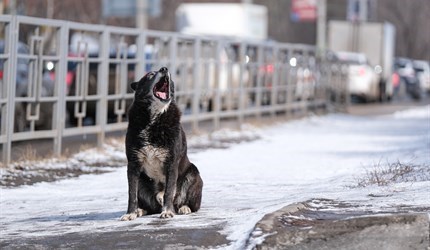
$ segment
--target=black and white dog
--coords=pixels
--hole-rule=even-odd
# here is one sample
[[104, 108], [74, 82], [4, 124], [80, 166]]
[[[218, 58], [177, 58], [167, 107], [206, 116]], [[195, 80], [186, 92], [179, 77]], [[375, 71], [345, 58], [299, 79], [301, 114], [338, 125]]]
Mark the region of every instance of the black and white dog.
[[131, 220], [143, 215], [161, 213], [161, 218], [170, 218], [176, 214], [187, 214], [199, 210], [201, 202], [203, 182], [196, 166], [189, 161], [187, 154], [187, 146], [185, 134], [180, 123], [181, 112], [175, 103], [174, 94], [174, 84], [167, 68], [163, 67], [158, 71], [150, 72], [137, 82], [131, 83], [131, 87], [135, 92], [134, 100], [129, 110], [129, 123], [126, 138], [126, 153], [128, 161], [127, 177], [128, 177], [129, 196], [127, 213], [120, 218], [124, 221]]

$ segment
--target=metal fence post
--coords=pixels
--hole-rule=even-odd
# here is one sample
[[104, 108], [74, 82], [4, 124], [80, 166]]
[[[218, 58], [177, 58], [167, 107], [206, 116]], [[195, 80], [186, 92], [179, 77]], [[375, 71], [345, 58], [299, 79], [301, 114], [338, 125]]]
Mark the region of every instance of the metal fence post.
[[239, 127], [240, 129], [245, 117], [244, 112], [246, 108], [245, 106], [246, 90], [246, 86], [244, 82], [244, 75], [246, 71], [245, 69], [246, 55], [246, 44], [243, 42], [240, 43], [239, 54], [239, 63], [240, 67], [239, 82], [239, 113], [238, 117]]
[[302, 82], [301, 105], [300, 104], [301, 112], [302, 114], [307, 115], [308, 113], [310, 104], [309, 103], [308, 93], [309, 87], [305, 77], [305, 70], [308, 69], [309, 65], [309, 57], [310, 51], [307, 49], [303, 49], [302, 58], [303, 58], [302, 67]]
[[[176, 36], [174, 35], [173, 34], [170, 40], [170, 49], [169, 47], [170, 56], [169, 61], [170, 59], [170, 66], [169, 70], [173, 75], [173, 79], [176, 79], [177, 67], [177, 59], [176, 61], [177, 55], [177, 46], [178, 40]], [[177, 88], [177, 86], [174, 87]]]
[[6, 83], [8, 91], [6, 110], [6, 129], [5, 127], [6, 135], [6, 142], [3, 148], [3, 160], [6, 165], [10, 164], [11, 159], [12, 143], [12, 138], [14, 130], [14, 118], [15, 106], [16, 84], [16, 75], [17, 53], [18, 35], [18, 31], [17, 27], [18, 23], [17, 16], [13, 15], [11, 19], [7, 32], [8, 36], [6, 40], [5, 51], [8, 51], [9, 57], [6, 63], [6, 69], [4, 79], [6, 79]]
[[264, 72], [261, 72], [261, 68], [266, 66], [263, 63], [263, 46], [259, 44], [257, 47], [257, 66], [256, 71], [257, 69], [257, 73], [256, 92], [257, 90], [256, 97], [256, 113], [257, 119], [261, 119], [261, 109], [263, 90], [264, 92], [263, 85], [263, 76]]
[[101, 97], [97, 106], [97, 124], [101, 127], [97, 134], [97, 145], [102, 146], [105, 140], [106, 129], [107, 123], [107, 99], [109, 84], [109, 59], [110, 31], [108, 27], [104, 26], [101, 36], [102, 43], [100, 49], [100, 55], [101, 60], [98, 70], [97, 87], [100, 92], [99, 93]]
[[294, 69], [295, 68], [291, 65], [290, 60], [292, 60], [293, 56], [294, 55], [291, 47], [288, 47], [287, 52], [287, 63], [286, 61], [287, 66], [286, 66], [288, 74], [287, 81], [287, 91], [286, 104], [287, 108], [286, 111], [287, 117], [288, 117], [292, 116], [292, 112], [293, 108], [292, 104], [293, 104], [294, 95], [293, 90], [294, 92], [294, 86], [292, 82], [293, 80], [293, 76], [292, 76]]
[[137, 81], [145, 74], [146, 68], [146, 63], [147, 65], [145, 54], [146, 39], [146, 35], [144, 31], [142, 31], [138, 36], [136, 41], [137, 45], [137, 52], [136, 57], [138, 60], [137, 64], [135, 68], [135, 73], [134, 80]]
[[193, 77], [194, 85], [193, 96], [192, 111], [193, 115], [192, 128], [193, 132], [197, 132], [198, 130], [198, 126], [199, 118], [198, 116], [200, 112], [200, 97], [201, 89], [200, 76], [201, 66], [200, 62], [201, 40], [200, 38], [196, 38], [195, 40], [193, 52], [194, 68]]
[[60, 30], [58, 35], [59, 61], [57, 64], [59, 66], [58, 73], [58, 78], [56, 79], [57, 91], [57, 96], [56, 109], [55, 107], [56, 112], [55, 116], [53, 120], [53, 126], [55, 125], [54, 129], [58, 130], [57, 131], [57, 135], [54, 139], [54, 152], [57, 157], [61, 155], [63, 132], [64, 132], [66, 115], [65, 116], [66, 108], [66, 104], [65, 100], [66, 92], [66, 83], [67, 61], [68, 48], [69, 28], [68, 24], [70, 23], [66, 22], [61, 24]]
[[351, 100], [349, 92], [348, 74], [349, 70], [349, 66], [345, 64], [344, 64], [342, 68], [342, 80], [343, 88], [344, 102], [342, 106], [344, 111], [348, 111], [349, 105], [350, 107]]
[[[273, 108], [273, 106], [277, 106], [278, 102], [278, 88], [280, 81], [280, 76], [277, 71], [280, 71], [280, 66], [278, 60], [279, 49], [277, 45], [273, 45], [274, 47], [272, 52], [273, 70], [274, 68], [273, 75], [271, 93], [270, 104]], [[276, 113], [275, 109], [272, 109], [271, 113], [272, 119], [276, 114]]]
[[215, 78], [214, 95], [212, 98], [212, 112], [214, 112], [213, 120], [214, 126], [214, 130], [215, 130], [219, 129], [220, 125], [220, 120], [221, 102], [220, 83], [222, 66], [221, 63], [221, 56], [223, 45], [220, 39], [219, 38], [216, 42], [216, 46], [215, 65]]

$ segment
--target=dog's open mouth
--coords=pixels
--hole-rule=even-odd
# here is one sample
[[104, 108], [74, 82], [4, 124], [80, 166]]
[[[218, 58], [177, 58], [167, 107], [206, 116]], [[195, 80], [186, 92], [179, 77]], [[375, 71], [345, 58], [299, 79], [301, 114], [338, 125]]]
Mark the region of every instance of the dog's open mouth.
[[169, 80], [167, 76], [163, 77], [162, 77], [159, 82], [156, 83], [153, 89], [153, 93], [155, 97], [156, 97], [162, 101], [168, 101], [170, 98], [170, 91]]

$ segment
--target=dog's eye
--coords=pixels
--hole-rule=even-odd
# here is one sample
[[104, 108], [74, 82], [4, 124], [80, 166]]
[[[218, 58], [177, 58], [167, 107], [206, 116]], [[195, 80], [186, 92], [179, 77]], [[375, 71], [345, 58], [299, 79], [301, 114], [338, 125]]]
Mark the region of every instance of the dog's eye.
[[155, 76], [155, 72], [150, 72], [147, 74], [147, 78], [150, 79], [151, 79]]

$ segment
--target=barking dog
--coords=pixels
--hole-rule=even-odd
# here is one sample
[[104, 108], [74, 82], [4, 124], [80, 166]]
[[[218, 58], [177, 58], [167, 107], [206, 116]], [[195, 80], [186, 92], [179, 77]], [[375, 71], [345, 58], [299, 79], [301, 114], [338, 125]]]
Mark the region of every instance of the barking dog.
[[187, 155], [187, 146], [185, 134], [180, 123], [181, 114], [174, 100], [174, 84], [167, 68], [163, 67], [158, 71], [150, 72], [137, 82], [131, 83], [131, 87], [135, 92], [135, 97], [129, 111], [129, 123], [126, 138], [126, 153], [128, 161], [127, 172], [129, 192], [128, 209], [126, 214], [122, 216], [121, 220], [132, 220], [142, 215], [149, 214], [161, 213], [161, 218], [168, 218], [173, 217], [175, 213], [184, 214], [195, 212], [200, 208], [203, 183], [198, 170], [195, 165], [190, 162]]

